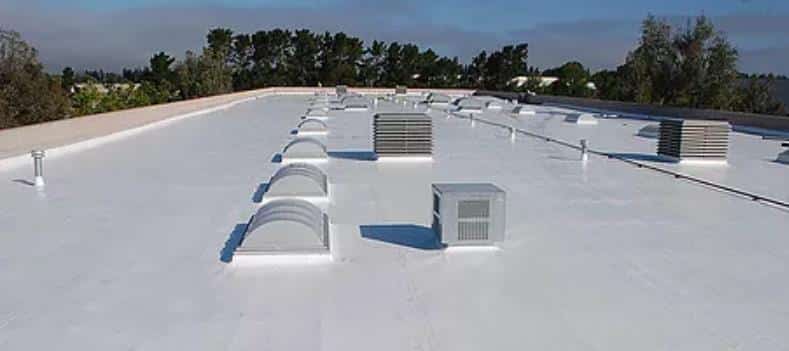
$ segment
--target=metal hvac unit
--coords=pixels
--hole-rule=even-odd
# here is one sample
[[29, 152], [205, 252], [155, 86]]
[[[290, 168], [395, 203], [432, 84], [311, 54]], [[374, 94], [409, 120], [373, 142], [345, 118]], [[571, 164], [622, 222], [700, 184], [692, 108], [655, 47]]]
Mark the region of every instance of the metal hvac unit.
[[658, 149], [658, 154], [666, 158], [677, 161], [712, 161], [725, 162], [727, 156], [729, 133], [731, 128], [729, 123], [724, 121], [667, 119], [660, 122]]
[[432, 154], [432, 121], [426, 114], [420, 113], [381, 113], [374, 116], [374, 151], [380, 157], [407, 157], [411, 156], [422, 157], [430, 157]]
[[395, 89], [395, 94], [398, 95], [406, 95], [407, 93], [407, 87], [403, 85], [397, 85]]
[[348, 87], [345, 85], [337, 85], [335, 91], [337, 96], [339, 96], [346, 95], [348, 92]]
[[445, 184], [433, 184], [433, 216], [432, 227], [443, 244], [450, 246], [466, 246], [491, 245], [496, 242], [504, 240], [505, 212], [505, 192], [493, 184], [485, 183], [449, 183]]

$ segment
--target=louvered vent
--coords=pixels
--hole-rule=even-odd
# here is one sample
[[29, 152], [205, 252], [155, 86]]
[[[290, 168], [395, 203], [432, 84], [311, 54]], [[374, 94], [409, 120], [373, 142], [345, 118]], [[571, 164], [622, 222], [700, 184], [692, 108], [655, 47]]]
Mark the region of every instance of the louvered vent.
[[488, 245], [504, 239], [505, 201], [505, 194], [501, 189], [491, 184], [484, 184], [473, 183], [469, 184], [433, 184], [433, 222], [432, 227], [445, 245]]
[[466, 200], [458, 202], [458, 240], [464, 241], [473, 240], [488, 240], [489, 235], [488, 228], [490, 213], [490, 200]]
[[727, 157], [729, 133], [731, 128], [729, 122], [715, 121], [670, 119], [661, 121], [658, 146], [658, 154], [677, 161], [692, 160], [725, 161]]
[[390, 156], [432, 156], [432, 121], [426, 114], [402, 113], [386, 113], [375, 115], [374, 122], [374, 150], [377, 155], [385, 157]]

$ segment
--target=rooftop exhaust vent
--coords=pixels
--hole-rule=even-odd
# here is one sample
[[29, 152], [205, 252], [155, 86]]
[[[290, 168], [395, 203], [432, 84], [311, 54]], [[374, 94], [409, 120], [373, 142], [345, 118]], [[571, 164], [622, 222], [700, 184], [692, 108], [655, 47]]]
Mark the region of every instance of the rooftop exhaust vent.
[[638, 136], [645, 138], [656, 139], [659, 137], [660, 131], [660, 126], [657, 124], [648, 124], [640, 129], [637, 133]]
[[282, 153], [283, 160], [301, 161], [312, 160], [327, 160], [327, 150], [325, 145], [320, 141], [314, 138], [308, 137], [297, 137], [285, 146]]
[[329, 253], [329, 224], [328, 216], [317, 207], [307, 201], [295, 199], [280, 199], [268, 203], [261, 207], [253, 217], [248, 226], [243, 239], [235, 254], [240, 255], [253, 255], [307, 253]]
[[403, 85], [397, 85], [395, 89], [395, 94], [398, 95], [406, 95], [407, 93], [407, 87]]
[[491, 245], [495, 242], [504, 240], [505, 212], [505, 192], [493, 184], [485, 183], [463, 183], [461, 184], [433, 184], [433, 216], [432, 227], [443, 244], [450, 246]]
[[702, 161], [725, 162], [727, 157], [729, 133], [731, 128], [729, 123], [724, 121], [667, 119], [660, 122], [660, 133], [657, 152], [661, 156], [676, 161]]
[[326, 123], [322, 119], [312, 118], [307, 118], [298, 123], [298, 135], [322, 135], [328, 133], [328, 127]]
[[374, 116], [374, 150], [377, 155], [383, 157], [392, 156], [396, 157], [411, 156], [423, 157], [432, 155], [432, 121], [427, 115], [420, 113], [381, 113]]
[[522, 105], [518, 105], [513, 109], [512, 113], [518, 115], [535, 115], [537, 111], [529, 107]]
[[566, 116], [565, 121], [566, 122], [572, 123], [580, 125], [594, 125], [598, 124], [597, 118], [593, 115], [589, 113], [571, 113]]
[[328, 178], [325, 172], [316, 166], [305, 163], [293, 163], [281, 167], [272, 177], [269, 182], [268, 188], [264, 196], [267, 197], [281, 197], [285, 196], [308, 197], [324, 197], [328, 196]]
[[345, 85], [337, 85], [335, 89], [336, 95], [339, 96], [345, 95], [348, 94], [348, 87]]

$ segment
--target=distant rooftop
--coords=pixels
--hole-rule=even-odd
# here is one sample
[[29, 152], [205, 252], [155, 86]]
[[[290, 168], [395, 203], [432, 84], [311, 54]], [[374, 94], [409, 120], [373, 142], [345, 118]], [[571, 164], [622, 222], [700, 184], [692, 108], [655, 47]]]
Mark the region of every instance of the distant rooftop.
[[[551, 106], [527, 106], [534, 114], [512, 115], [513, 103], [498, 99], [501, 109], [455, 114], [421, 104], [415, 109], [432, 117], [433, 149], [432, 161], [380, 162], [373, 156], [373, 115], [382, 112], [414, 112], [413, 105], [382, 99], [365, 111], [328, 110], [328, 134], [316, 136], [325, 143], [327, 162], [317, 164], [327, 174], [328, 201], [311, 201], [329, 216], [330, 260], [284, 255], [241, 261], [234, 254], [253, 216], [266, 202], [270, 178], [285, 165], [283, 151], [315, 96], [311, 91], [294, 91], [255, 99], [44, 158], [45, 188], [30, 187], [31, 162], [0, 169], [0, 349], [283, 350], [544, 350], [548, 349], [653, 350], [782, 350], [789, 346], [788, 209], [676, 176], [680, 175], [789, 203], [789, 165], [775, 161], [784, 141], [734, 131], [730, 136], [727, 164], [710, 166], [669, 162], [656, 156], [657, 139], [638, 135], [641, 129], [657, 121], [595, 115], [596, 125], [578, 125], [564, 120], [581, 109]], [[432, 183], [492, 183], [506, 192], [506, 236], [493, 250], [451, 250], [437, 245], [431, 228]], [[583, 138], [592, 152], [585, 163], [577, 147]], [[417, 90], [409, 88], [408, 103], [424, 99]], [[386, 93], [351, 89], [376, 97]], [[444, 92], [460, 98], [462, 92]]]

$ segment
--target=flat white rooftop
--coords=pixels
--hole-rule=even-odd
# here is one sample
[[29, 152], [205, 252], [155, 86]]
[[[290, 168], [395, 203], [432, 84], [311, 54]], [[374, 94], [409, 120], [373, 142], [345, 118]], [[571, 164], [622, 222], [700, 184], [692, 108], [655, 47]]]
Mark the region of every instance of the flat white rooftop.
[[[282, 164], [271, 162], [289, 140], [313, 96], [271, 96], [212, 113], [187, 119], [97, 147], [44, 160], [47, 185], [42, 191], [28, 185], [30, 167], [0, 171], [0, 349], [118, 350], [742, 350], [787, 350], [789, 344], [789, 212], [597, 155], [582, 163], [576, 150], [519, 134], [513, 142], [505, 129], [433, 112], [434, 158], [432, 162], [371, 162], [373, 112], [330, 111], [327, 172], [329, 176], [332, 261], [294, 258], [253, 265], [229, 263], [231, 247], [259, 205], [261, 187]], [[780, 144], [737, 132], [732, 134], [728, 167], [704, 167], [669, 164], [653, 159], [657, 141], [634, 135], [648, 122], [628, 119], [601, 119], [597, 125], [578, 126], [540, 106], [536, 115], [512, 118], [509, 104], [499, 111], [487, 111], [478, 117], [570, 141], [587, 140], [593, 149], [615, 153], [789, 202], [789, 166], [773, 162]], [[439, 250], [430, 231], [431, 182], [492, 182], [507, 191], [507, 239], [495, 250]], [[398, 111], [411, 108], [381, 101], [377, 111]]]

